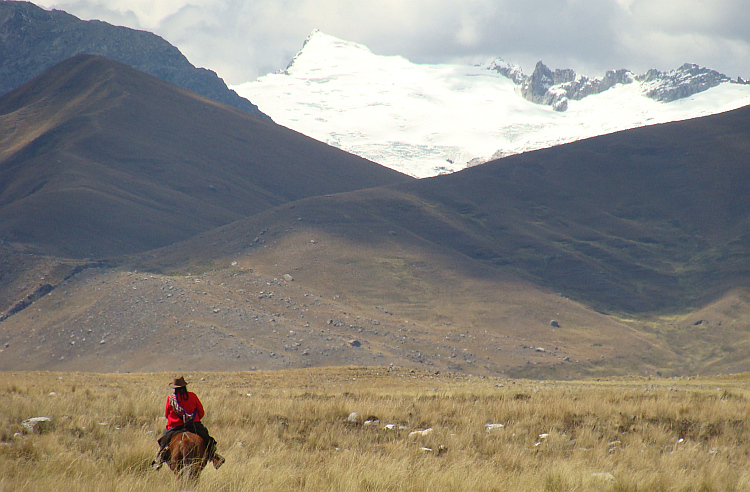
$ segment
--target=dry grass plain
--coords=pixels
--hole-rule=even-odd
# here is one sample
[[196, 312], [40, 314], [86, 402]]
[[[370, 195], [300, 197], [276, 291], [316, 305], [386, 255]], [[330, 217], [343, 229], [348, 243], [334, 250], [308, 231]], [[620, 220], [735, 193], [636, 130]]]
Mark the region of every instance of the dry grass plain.
[[[427, 373], [402, 368], [340, 368], [231, 373], [185, 373], [192, 390], [199, 394], [208, 411], [204, 420], [228, 462], [219, 470], [205, 469], [197, 490], [205, 491], [625, 491], [750, 491], [750, 472], [747, 465], [750, 428], [746, 420], [750, 390], [750, 374], [709, 378], [617, 378], [568, 382], [521, 380]], [[33, 372], [1, 372], [0, 383], [0, 492], [50, 490], [58, 492], [180, 490], [170, 470], [153, 471], [148, 466], [156, 450], [155, 438], [164, 426], [162, 411], [172, 373], [113, 374]], [[50, 416], [53, 425], [47, 432], [23, 434], [21, 421], [34, 416]], [[428, 436], [409, 437], [410, 431], [432, 429]], [[347, 421], [352, 411], [359, 414], [356, 424]], [[503, 424], [492, 431], [485, 424]], [[364, 425], [375, 416], [378, 423]]]

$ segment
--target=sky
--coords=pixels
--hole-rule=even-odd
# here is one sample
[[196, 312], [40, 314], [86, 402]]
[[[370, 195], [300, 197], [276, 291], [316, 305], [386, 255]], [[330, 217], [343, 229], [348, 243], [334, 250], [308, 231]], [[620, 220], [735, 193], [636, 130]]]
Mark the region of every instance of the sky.
[[40, 0], [32, 2], [44, 8], [64, 10], [84, 20], [94, 19], [156, 33], [180, 49], [193, 65], [213, 70], [231, 86], [286, 68], [314, 28], [338, 38], [362, 44], [378, 55], [400, 55], [415, 63], [481, 63], [498, 57], [519, 66], [529, 75], [539, 59], [551, 68], [571, 68], [583, 75], [601, 78], [606, 70], [628, 69], [640, 74], [652, 68], [666, 72], [687, 63], [695, 63], [721, 72], [732, 78], [750, 79], [750, 0]]

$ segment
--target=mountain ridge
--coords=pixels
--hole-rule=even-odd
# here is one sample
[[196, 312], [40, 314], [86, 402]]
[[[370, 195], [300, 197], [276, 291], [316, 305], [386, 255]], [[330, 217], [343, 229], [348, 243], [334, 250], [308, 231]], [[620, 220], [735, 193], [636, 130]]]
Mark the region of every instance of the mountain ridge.
[[6, 0], [0, 3], [0, 96], [30, 80], [63, 60], [79, 54], [91, 54], [103, 56], [122, 63], [215, 100], [248, 112], [266, 117], [255, 105], [227, 87], [223, 80], [213, 71], [194, 67], [180, 51], [162, 38], [152, 33], [109, 24], [98, 20], [84, 21], [61, 10], [45, 10], [27, 1]]
[[626, 69], [607, 71], [603, 78], [591, 78], [579, 75], [573, 69], [557, 69], [552, 71], [540, 60], [531, 75], [524, 74], [520, 68], [505, 64], [500, 58], [489, 63], [481, 66], [504, 75], [520, 87], [520, 93], [526, 99], [534, 103], [551, 106], [557, 111], [566, 111], [570, 100], [580, 101], [586, 97], [604, 92], [619, 84], [641, 83], [643, 95], [654, 100], [667, 103], [686, 98], [705, 91], [724, 83], [736, 83], [742, 85], [749, 83], [740, 78], [733, 82], [729, 77], [716, 71], [695, 64], [687, 63], [676, 69], [667, 72], [651, 69], [640, 75]]
[[6, 241], [37, 245], [41, 252], [71, 258], [101, 257], [162, 246], [274, 206], [309, 195], [331, 193], [408, 179], [399, 173], [328, 146], [280, 126], [265, 118], [226, 106], [109, 59], [90, 55], [79, 55], [58, 64], [30, 82], [0, 98], [0, 234]]

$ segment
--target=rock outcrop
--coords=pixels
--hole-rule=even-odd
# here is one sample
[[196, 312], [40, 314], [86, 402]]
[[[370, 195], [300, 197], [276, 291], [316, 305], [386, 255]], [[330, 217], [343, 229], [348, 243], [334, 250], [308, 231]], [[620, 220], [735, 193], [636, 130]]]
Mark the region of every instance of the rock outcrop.
[[517, 85], [521, 85], [527, 77], [519, 66], [510, 64], [499, 58], [497, 58], [485, 66], [486, 69], [497, 72], [513, 81]]
[[667, 72], [663, 72], [653, 69], [635, 78], [642, 84], [645, 95], [658, 101], [669, 102], [691, 96], [697, 93], [707, 90], [720, 84], [731, 81], [729, 77], [716, 71], [693, 64], [686, 64], [677, 69]]
[[572, 69], [557, 69], [553, 71], [540, 61], [536, 65], [532, 75], [526, 75], [517, 67], [505, 63], [498, 59], [487, 65], [486, 68], [507, 77], [520, 87], [520, 95], [533, 103], [552, 106], [556, 111], [566, 111], [570, 100], [580, 100], [591, 95], [602, 93], [618, 84], [640, 83], [645, 96], [661, 102], [669, 102], [688, 97], [716, 86], [722, 83], [746, 83], [741, 77], [735, 82], [725, 75], [713, 70], [693, 64], [686, 64], [675, 70], [664, 72], [653, 69], [641, 75], [637, 75], [626, 69], [607, 71], [603, 78], [590, 78], [576, 74]]

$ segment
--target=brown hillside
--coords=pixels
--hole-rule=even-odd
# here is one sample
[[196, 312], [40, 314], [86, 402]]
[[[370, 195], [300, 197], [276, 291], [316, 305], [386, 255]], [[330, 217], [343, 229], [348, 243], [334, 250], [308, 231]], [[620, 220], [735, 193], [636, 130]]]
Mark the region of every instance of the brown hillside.
[[[750, 370], [748, 260], [750, 107], [720, 115], [628, 131], [496, 161], [448, 176], [342, 192], [323, 192], [296, 199], [281, 184], [248, 216], [165, 247], [96, 263], [30, 255], [27, 267], [12, 269], [14, 302], [6, 302], [0, 347], [0, 369], [39, 369], [114, 371], [189, 369], [236, 370], [342, 365], [389, 365], [491, 375], [519, 375], [560, 378], [610, 374], [710, 374]], [[203, 211], [224, 210], [224, 202], [210, 198], [236, 193], [208, 180], [215, 187], [193, 193], [187, 203]], [[15, 243], [5, 246], [5, 264], [13, 264], [26, 253]], [[298, 166], [306, 180], [292, 182], [303, 188], [326, 180]], [[129, 161], [111, 145], [115, 167], [119, 172]], [[278, 164], [275, 174], [258, 172], [262, 183], [281, 181]], [[149, 171], [141, 160], [135, 178]], [[104, 227], [98, 231], [105, 241], [113, 234]], [[161, 149], [149, 139], [151, 153]], [[116, 125], [98, 118], [98, 125]], [[104, 152], [96, 142], [86, 144]]]
[[0, 98], [0, 238], [11, 243], [21, 243], [43, 253], [75, 258], [98, 257], [141, 251], [163, 246], [275, 206], [301, 198], [399, 182], [409, 177], [333, 148], [268, 121], [209, 100], [118, 63], [100, 57], [81, 55], [63, 62], [22, 87]]
[[435, 246], [399, 229], [392, 231], [371, 223], [361, 229], [361, 235], [351, 235], [344, 205], [331, 210], [330, 222], [316, 222], [311, 215], [318, 211], [312, 203], [299, 202], [266, 212], [161, 251], [153, 251], [121, 268], [89, 268], [58, 285], [54, 290], [2, 322], [6, 350], [0, 353], [0, 370], [32, 369], [112, 371], [273, 369], [341, 365], [389, 365], [485, 375], [531, 374], [536, 376], [577, 377], [587, 374], [653, 373], [675, 357], [657, 338], [579, 304]]
[[[423, 357], [437, 341], [463, 332], [467, 339], [485, 333], [518, 340], [520, 349], [554, 345], [576, 350], [577, 360], [607, 360], [606, 370], [642, 371], [657, 368], [674, 373], [744, 371], [750, 348], [742, 336], [750, 316], [747, 283], [748, 171], [748, 112], [747, 108], [711, 117], [630, 131], [502, 160], [456, 174], [394, 186], [308, 199], [278, 208], [141, 258], [130, 265], [169, 275], [190, 273], [222, 278], [227, 283], [232, 263], [279, 280], [290, 274], [296, 283], [342, 304], [341, 311], [353, 313], [388, 312], [388, 319], [421, 324], [431, 341], [415, 344]], [[560, 370], [552, 359], [539, 371], [508, 349], [485, 366], [527, 373], [550, 374]], [[617, 318], [590, 311], [589, 306], [619, 314]], [[570, 370], [579, 374], [593, 369], [578, 365]], [[549, 328], [552, 318], [567, 330]], [[596, 353], [609, 345], [618, 353]]]
[[[601, 314], [552, 290], [541, 289], [509, 272], [427, 241], [409, 229], [382, 219], [383, 211], [400, 209], [404, 218], [428, 207], [413, 196], [382, 188], [306, 200], [282, 206], [180, 243], [130, 259], [119, 268], [90, 268], [63, 282], [49, 294], [3, 322], [9, 348], [0, 354], [0, 368], [72, 370], [158, 370], [179, 367], [212, 370], [234, 370], [341, 365], [388, 365], [492, 375], [520, 375], [561, 378], [611, 374], [711, 374], [749, 370], [750, 350], [742, 335], [750, 316], [748, 289], [738, 289], [699, 311], [652, 319], [627, 319]], [[434, 213], [433, 222], [459, 228]]]
[[683, 311], [711, 303], [735, 287], [746, 287], [750, 261], [750, 107], [714, 116], [636, 129], [507, 158], [449, 175], [397, 184], [389, 189], [370, 189], [331, 198], [315, 198], [298, 204], [300, 217], [321, 228], [336, 228], [351, 241], [372, 244], [388, 231], [401, 230], [434, 246], [480, 262], [486, 268], [498, 269], [601, 310], [625, 315]]
[[[507, 158], [450, 175], [402, 185], [397, 188], [431, 205], [431, 210], [413, 208], [408, 225], [412, 231], [437, 244], [455, 250], [491, 266], [497, 266], [601, 309], [623, 312], [643, 312], [700, 306], [736, 286], [747, 286], [750, 263], [750, 106], [723, 114], [626, 131]], [[436, 213], [457, 226], [450, 235], [423, 218]], [[390, 220], [396, 220], [396, 209], [387, 215]]]

